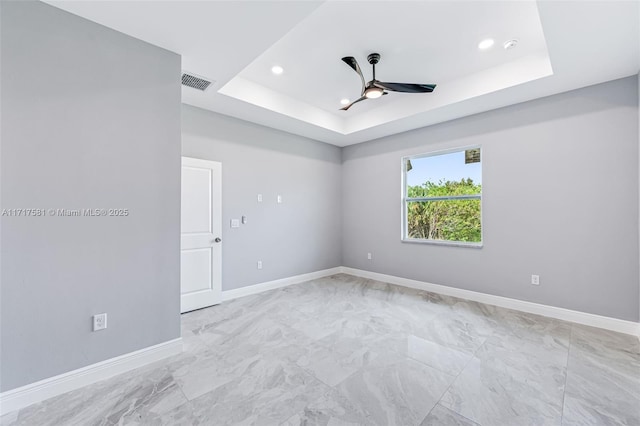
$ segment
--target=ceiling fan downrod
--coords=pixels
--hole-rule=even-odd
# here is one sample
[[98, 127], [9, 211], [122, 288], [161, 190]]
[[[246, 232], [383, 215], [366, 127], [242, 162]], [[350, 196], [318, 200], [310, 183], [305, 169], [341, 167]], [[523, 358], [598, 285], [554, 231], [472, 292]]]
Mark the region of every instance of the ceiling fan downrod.
[[372, 65], [373, 71], [373, 81], [377, 80], [376, 79], [375, 72], [375, 65], [379, 62], [380, 58], [380, 54], [376, 53], [370, 53], [367, 58], [368, 62]]

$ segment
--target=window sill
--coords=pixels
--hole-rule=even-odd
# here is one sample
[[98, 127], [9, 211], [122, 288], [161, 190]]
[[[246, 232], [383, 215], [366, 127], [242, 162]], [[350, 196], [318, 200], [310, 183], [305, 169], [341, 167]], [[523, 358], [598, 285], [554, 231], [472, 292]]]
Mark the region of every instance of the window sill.
[[462, 247], [480, 249], [484, 246], [482, 242], [477, 243], [471, 242], [464, 242], [446, 241], [438, 240], [420, 239], [406, 238], [402, 238], [402, 243], [419, 244], [436, 245], [445, 246]]

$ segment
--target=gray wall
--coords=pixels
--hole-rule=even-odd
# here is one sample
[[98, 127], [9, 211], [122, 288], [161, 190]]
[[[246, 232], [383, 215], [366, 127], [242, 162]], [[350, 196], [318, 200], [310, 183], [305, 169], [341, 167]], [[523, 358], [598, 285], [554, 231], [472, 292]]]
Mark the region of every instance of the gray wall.
[[[180, 93], [180, 60], [179, 56], [41, 3], [23, 2], [1, 2], [1, 91], [2, 115], [1, 208], [129, 208], [129, 217], [2, 217], [1, 251], [1, 387], [3, 391], [179, 337]], [[91, 315], [108, 312], [108, 330], [91, 332]]]
[[[182, 128], [183, 155], [222, 162], [223, 182], [222, 196], [223, 200], [223, 291], [341, 265], [341, 152], [340, 148], [185, 105], [183, 109]], [[247, 215], [248, 223], [238, 228], [230, 229], [230, 219]], [[258, 270], [255, 263], [262, 259], [264, 269]], [[276, 198], [278, 194], [283, 196], [283, 204], [276, 204]], [[257, 194], [263, 194], [263, 203], [257, 203]]]
[[[623, 319], [637, 321], [639, 316], [638, 259], [638, 185], [638, 79], [636, 76], [557, 95], [345, 148], [343, 152], [343, 262], [346, 266]], [[483, 150], [483, 207], [484, 247], [480, 249], [402, 243], [400, 239], [401, 211], [400, 157], [404, 156], [481, 143]], [[540, 274], [540, 286], [530, 285], [530, 274]], [[367, 261], [366, 252], [372, 252], [373, 260]]]

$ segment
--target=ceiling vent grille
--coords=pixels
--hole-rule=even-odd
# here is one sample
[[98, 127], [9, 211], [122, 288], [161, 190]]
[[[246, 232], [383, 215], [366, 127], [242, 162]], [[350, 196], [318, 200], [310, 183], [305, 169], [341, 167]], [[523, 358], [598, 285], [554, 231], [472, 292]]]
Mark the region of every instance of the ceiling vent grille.
[[190, 73], [184, 72], [181, 79], [182, 85], [196, 89], [202, 91], [204, 91], [214, 82], [197, 76]]

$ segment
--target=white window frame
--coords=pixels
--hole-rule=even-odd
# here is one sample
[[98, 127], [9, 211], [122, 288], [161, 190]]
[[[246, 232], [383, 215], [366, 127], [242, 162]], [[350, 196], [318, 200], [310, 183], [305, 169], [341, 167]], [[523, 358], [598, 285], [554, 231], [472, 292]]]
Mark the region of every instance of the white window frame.
[[[484, 244], [484, 231], [483, 214], [484, 210], [482, 192], [485, 190], [483, 185], [480, 195], [472, 195], [433, 197], [407, 198], [407, 178], [406, 161], [412, 159], [430, 157], [458, 152], [462, 152], [466, 150], [479, 148], [481, 151], [481, 173], [482, 181], [484, 181], [483, 151], [481, 145], [468, 146], [436, 151], [420, 154], [411, 155], [402, 157], [401, 162], [401, 183], [402, 187], [401, 192], [401, 215], [402, 219], [401, 232], [401, 242], [410, 243], [451, 246], [478, 248], [482, 248]], [[408, 238], [407, 212], [408, 202], [423, 201], [460, 200], [466, 199], [480, 199], [481, 210], [480, 214], [481, 232], [481, 242], [452, 241], [427, 239]]]

